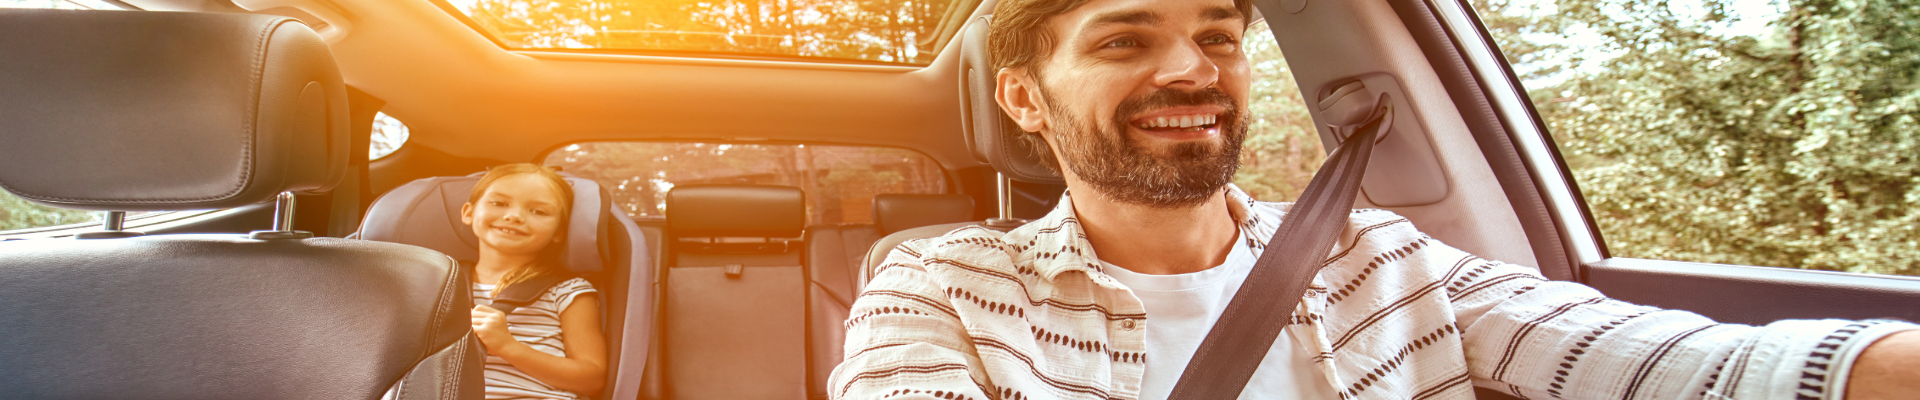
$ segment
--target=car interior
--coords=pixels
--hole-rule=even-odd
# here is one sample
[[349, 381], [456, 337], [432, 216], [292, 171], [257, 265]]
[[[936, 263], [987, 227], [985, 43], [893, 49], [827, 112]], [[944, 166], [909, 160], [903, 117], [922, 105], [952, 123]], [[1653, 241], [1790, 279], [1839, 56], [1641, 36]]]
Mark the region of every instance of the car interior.
[[[848, 309], [893, 246], [972, 224], [1005, 231], [1049, 212], [1066, 187], [1022, 142], [993, 99], [984, 38], [995, 0], [946, 1], [912, 62], [707, 51], [517, 48], [468, 13], [472, 0], [105, 0], [114, 10], [0, 9], [0, 188], [39, 204], [109, 213], [105, 223], [0, 232], [0, 322], [0, 388], [20, 397], [473, 398], [480, 393], [480, 351], [462, 314], [473, 305], [463, 290], [478, 243], [457, 212], [485, 168], [519, 161], [560, 166], [576, 193], [565, 255], [567, 270], [589, 280], [602, 294], [609, 366], [600, 399], [826, 399], [828, 376], [841, 358]], [[1759, 324], [1786, 318], [1919, 318], [1920, 279], [1612, 257], [1533, 104], [1468, 3], [1458, 0], [1305, 1], [1255, 0], [1256, 18], [1283, 52], [1320, 142], [1329, 150], [1346, 136], [1331, 127], [1358, 122], [1382, 94], [1393, 102], [1393, 132], [1377, 145], [1356, 208], [1385, 208], [1410, 218], [1425, 234], [1482, 257], [1537, 267], [1546, 278], [1585, 283], [1621, 300], [1694, 311], [1724, 322]], [[778, 164], [807, 178], [784, 182], [745, 163], [697, 163], [680, 153], [625, 157], [621, 150], [667, 148], [710, 152], [806, 149], [835, 157]], [[924, 169], [862, 170], [913, 190], [839, 189], [838, 176], [817, 167], [883, 159], [924, 160]], [[402, 119], [411, 134], [389, 155], [370, 157], [379, 115]]]

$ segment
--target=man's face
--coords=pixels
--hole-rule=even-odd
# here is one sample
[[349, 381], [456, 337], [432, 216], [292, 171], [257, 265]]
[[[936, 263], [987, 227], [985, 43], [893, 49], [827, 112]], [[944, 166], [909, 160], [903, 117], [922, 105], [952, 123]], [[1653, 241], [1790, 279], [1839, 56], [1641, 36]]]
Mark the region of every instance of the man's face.
[[1050, 55], [1028, 71], [1043, 121], [1038, 130], [1049, 140], [1067, 173], [1116, 201], [1159, 207], [1191, 206], [1209, 199], [1233, 177], [1249, 118], [1244, 106], [1248, 100], [1250, 69], [1240, 45], [1246, 22], [1230, 0], [1182, 1], [1128, 0], [1096, 0], [1048, 20], [1047, 27], [1055, 40]]

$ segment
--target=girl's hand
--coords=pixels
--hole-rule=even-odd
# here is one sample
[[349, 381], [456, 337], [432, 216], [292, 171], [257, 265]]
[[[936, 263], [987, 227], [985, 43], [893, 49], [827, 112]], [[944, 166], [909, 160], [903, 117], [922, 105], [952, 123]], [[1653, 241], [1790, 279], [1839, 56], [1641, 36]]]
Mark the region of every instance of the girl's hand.
[[508, 331], [505, 313], [485, 305], [477, 305], [471, 310], [472, 322], [472, 328], [482, 345], [492, 352], [499, 352], [509, 345], [519, 343]]

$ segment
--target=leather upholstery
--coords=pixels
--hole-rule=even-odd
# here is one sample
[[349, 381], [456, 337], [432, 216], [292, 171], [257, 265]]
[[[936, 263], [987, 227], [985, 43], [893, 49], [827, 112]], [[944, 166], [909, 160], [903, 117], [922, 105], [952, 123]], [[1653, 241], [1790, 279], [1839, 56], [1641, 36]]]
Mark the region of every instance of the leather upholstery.
[[826, 384], [833, 369], [844, 359], [845, 325], [852, 303], [857, 294], [857, 270], [868, 247], [881, 237], [874, 225], [858, 224], [841, 225], [820, 225], [809, 227], [806, 233], [808, 286], [807, 287], [808, 399], [824, 399], [830, 397]]
[[963, 115], [962, 123], [969, 147], [977, 160], [985, 162], [1010, 179], [1034, 183], [1063, 184], [1065, 179], [1045, 164], [1042, 157], [1052, 157], [1052, 154], [1040, 154], [1018, 136], [1027, 134], [1007, 116], [994, 99], [996, 84], [996, 71], [989, 62], [988, 31], [992, 15], [983, 15], [972, 18], [962, 31], [958, 39], [962, 56], [960, 89]]
[[801, 190], [795, 187], [762, 185], [687, 185], [673, 188], [666, 197], [668, 228], [677, 237], [730, 237], [793, 238], [801, 236], [806, 220], [805, 202]]
[[0, 92], [0, 175], [0, 187], [34, 203], [70, 209], [135, 211], [231, 208], [266, 201], [282, 190], [312, 195], [329, 190], [346, 174], [349, 134], [345, 86], [326, 44], [311, 29], [291, 18], [264, 15], [74, 10], [0, 9]]
[[[588, 279], [599, 290], [606, 314], [604, 330], [608, 341], [609, 384], [604, 391], [616, 398], [635, 398], [640, 390], [640, 370], [644, 369], [652, 342], [655, 307], [654, 285], [658, 232], [651, 238], [621, 210], [615, 208], [611, 194], [594, 181], [562, 174], [575, 192], [567, 233], [566, 268]], [[479, 242], [470, 227], [461, 222], [460, 210], [484, 172], [467, 176], [424, 178], [399, 186], [383, 195], [371, 206], [356, 238], [426, 247], [461, 260], [477, 260]]]
[[881, 235], [890, 234], [901, 230], [925, 226], [970, 221], [975, 210], [973, 199], [969, 196], [957, 194], [880, 194], [873, 199], [873, 209], [875, 225]]
[[376, 399], [397, 385], [409, 388], [406, 398], [479, 398], [483, 391], [478, 346], [471, 338], [465, 271], [444, 255], [414, 246], [330, 238], [261, 241], [230, 234], [194, 234], [89, 240], [49, 239], [0, 242], [0, 302], [0, 361], [0, 385], [10, 398], [287, 398]]
[[805, 397], [808, 389], [807, 327], [807, 273], [801, 250], [786, 239], [801, 236], [806, 214], [802, 192], [795, 187], [750, 185], [688, 185], [675, 187], [667, 196], [667, 222], [675, 241], [670, 242], [672, 265], [668, 272], [663, 310], [667, 321], [662, 330], [665, 367], [662, 373], [667, 399], [780, 399]]
[[[0, 388], [8, 398], [175, 398], [478, 399], [484, 395], [479, 348], [471, 333], [466, 271], [445, 255], [415, 246], [289, 235], [178, 234], [94, 239], [41, 239], [0, 243], [0, 369]], [[284, 191], [325, 192], [347, 171], [345, 91], [328, 49], [311, 30], [291, 19], [256, 15], [98, 11], [0, 10], [0, 138], [0, 185], [37, 203], [79, 209], [162, 210], [246, 206]]]

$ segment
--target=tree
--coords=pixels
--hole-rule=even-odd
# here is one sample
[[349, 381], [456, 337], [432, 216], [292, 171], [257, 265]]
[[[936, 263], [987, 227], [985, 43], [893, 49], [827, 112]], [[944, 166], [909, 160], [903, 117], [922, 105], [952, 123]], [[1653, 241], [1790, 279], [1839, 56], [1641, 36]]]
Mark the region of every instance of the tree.
[[[1728, 0], [1701, 0], [1698, 8], [1677, 9], [1664, 2], [1624, 0], [1557, 0], [1551, 9], [1528, 10], [1504, 0], [1482, 0], [1479, 5], [1491, 31], [1517, 69], [1534, 71], [1531, 77], [1560, 74], [1565, 81], [1531, 89], [1529, 93], [1567, 157], [1612, 252], [1618, 256], [1875, 273], [1920, 274], [1920, 170], [1920, 93], [1916, 87], [1920, 56], [1920, 0], [1787, 0], [1770, 33], [1750, 37], [1726, 29], [1736, 18]], [[1541, 38], [1576, 31], [1594, 32], [1597, 49], [1572, 49]], [[1582, 54], [1610, 55], [1594, 61], [1583, 60]]]

